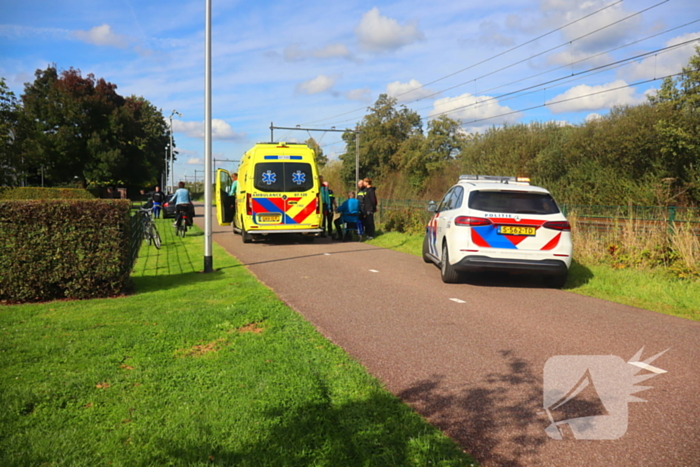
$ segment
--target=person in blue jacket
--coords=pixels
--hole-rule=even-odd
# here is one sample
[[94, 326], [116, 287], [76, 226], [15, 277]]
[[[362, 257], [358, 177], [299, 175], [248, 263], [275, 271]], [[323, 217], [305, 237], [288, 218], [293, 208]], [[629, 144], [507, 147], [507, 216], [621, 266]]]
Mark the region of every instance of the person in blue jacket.
[[[334, 222], [338, 236], [337, 240], [350, 241], [350, 235], [348, 231], [349, 228], [355, 228], [359, 220], [360, 208], [359, 202], [355, 197], [355, 193], [351, 191], [352, 192], [348, 192], [348, 199], [341, 204], [337, 209], [337, 212], [342, 215], [337, 219]], [[346, 223], [346, 230], [343, 236], [342, 224]]]
[[176, 206], [177, 219], [173, 226], [179, 226], [181, 219], [181, 212], [184, 212], [190, 214], [188, 221], [191, 222], [191, 212], [192, 200], [189, 191], [185, 187], [185, 183], [181, 181], [178, 185], [178, 189], [175, 193], [172, 201]]

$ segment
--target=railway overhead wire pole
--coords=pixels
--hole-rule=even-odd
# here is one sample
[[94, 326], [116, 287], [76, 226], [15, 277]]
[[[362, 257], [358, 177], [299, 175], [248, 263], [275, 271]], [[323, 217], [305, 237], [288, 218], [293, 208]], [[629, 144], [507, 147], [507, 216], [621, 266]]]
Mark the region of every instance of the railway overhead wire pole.
[[274, 129], [284, 130], [305, 131], [337, 132], [344, 133], [348, 131], [353, 132], [355, 135], [356, 156], [355, 154], [355, 188], [356, 190], [359, 179], [359, 144], [360, 132], [358, 124], [354, 130], [350, 129], [344, 129], [340, 130], [333, 127], [329, 129], [317, 128], [305, 128], [298, 125], [295, 127], [275, 127], [272, 121], [270, 126], [271, 136], [271, 142], [274, 142]]

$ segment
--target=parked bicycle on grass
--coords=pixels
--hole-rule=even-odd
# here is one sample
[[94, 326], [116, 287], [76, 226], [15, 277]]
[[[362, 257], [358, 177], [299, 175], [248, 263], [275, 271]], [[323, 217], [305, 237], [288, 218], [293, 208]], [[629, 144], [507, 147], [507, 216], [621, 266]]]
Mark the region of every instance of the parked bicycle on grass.
[[161, 240], [155, 224], [152, 217], [152, 210], [149, 208], [140, 208], [139, 211], [143, 227], [143, 238], [147, 241], [149, 245], [153, 244], [159, 250], [161, 246]]

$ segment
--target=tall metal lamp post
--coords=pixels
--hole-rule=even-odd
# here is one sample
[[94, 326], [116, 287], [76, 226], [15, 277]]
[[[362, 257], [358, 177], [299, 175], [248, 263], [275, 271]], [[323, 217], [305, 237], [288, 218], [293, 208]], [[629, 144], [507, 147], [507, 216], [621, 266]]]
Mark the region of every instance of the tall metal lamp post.
[[173, 154], [173, 115], [177, 115], [182, 119], [182, 114], [176, 110], [173, 110], [169, 116], [170, 124], [170, 170], [171, 185], [174, 189], [174, 173], [173, 167], [174, 163]]
[[168, 192], [167, 185], [168, 176], [169, 160], [169, 144], [164, 147], [165, 151], [164, 168], [163, 173], [161, 179], [161, 189], [166, 193]]
[[212, 136], [211, 75], [211, 0], [206, 0], [205, 3], [205, 113], [205, 180], [204, 184], [205, 196], [205, 204], [204, 208], [205, 216], [204, 255], [204, 272], [207, 273], [213, 272], [212, 237], [212, 217], [211, 213], [212, 207]]

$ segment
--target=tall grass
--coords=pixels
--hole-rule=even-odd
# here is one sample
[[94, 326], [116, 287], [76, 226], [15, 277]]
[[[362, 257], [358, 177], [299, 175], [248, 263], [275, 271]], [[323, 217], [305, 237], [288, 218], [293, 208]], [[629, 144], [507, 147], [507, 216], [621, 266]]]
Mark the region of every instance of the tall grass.
[[665, 267], [680, 277], [700, 276], [700, 242], [690, 222], [670, 227], [667, 223], [645, 221], [632, 218], [622, 219], [615, 219], [605, 226], [587, 223], [574, 212], [567, 215], [572, 227], [572, 234], [574, 241], [574, 254], [577, 260], [585, 264], [608, 264], [619, 269], [634, 267], [639, 268], [648, 268]]

